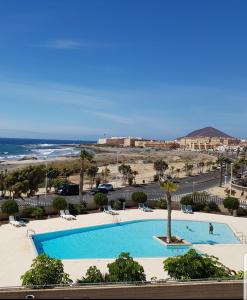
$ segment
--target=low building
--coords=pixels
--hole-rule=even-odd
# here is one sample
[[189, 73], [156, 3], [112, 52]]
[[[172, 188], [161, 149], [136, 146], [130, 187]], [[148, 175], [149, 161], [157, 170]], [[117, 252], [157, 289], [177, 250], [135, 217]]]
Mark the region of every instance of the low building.
[[179, 142], [181, 148], [185, 150], [193, 150], [191, 151], [200, 150], [215, 150], [220, 147], [223, 146], [228, 146], [226, 147], [232, 146], [239, 145], [241, 141], [235, 138], [217, 137], [201, 137], [197, 136], [199, 137], [185, 137], [180, 139]]
[[109, 138], [100, 138], [97, 143], [97, 144], [102, 145], [114, 146], [125, 147], [135, 147], [135, 143], [136, 141], [140, 141], [143, 139], [139, 137], [111, 137]]
[[176, 149], [180, 147], [180, 145], [175, 141], [169, 141], [151, 140], [143, 140], [139, 141], [136, 141], [135, 143], [135, 147], [140, 147], [147, 148], [145, 147], [153, 148], [157, 148], [172, 149]]

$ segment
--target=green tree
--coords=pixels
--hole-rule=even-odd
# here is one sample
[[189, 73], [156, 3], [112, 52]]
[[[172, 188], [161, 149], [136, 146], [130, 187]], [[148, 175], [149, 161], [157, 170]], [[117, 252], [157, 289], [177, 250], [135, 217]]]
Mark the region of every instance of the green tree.
[[60, 210], [64, 210], [67, 209], [68, 205], [68, 204], [65, 198], [61, 197], [55, 197], [53, 200], [52, 204], [53, 208], [59, 212]]
[[95, 181], [95, 179], [99, 169], [97, 166], [91, 165], [93, 166], [91, 166], [87, 169], [86, 173], [90, 180], [90, 184], [91, 188], [92, 188]]
[[66, 285], [72, 282], [70, 279], [68, 274], [64, 272], [64, 268], [61, 260], [50, 258], [44, 253], [33, 260], [31, 267], [31, 269], [21, 276], [22, 284], [23, 286], [30, 287], [40, 286], [45, 287], [52, 285], [59, 285], [61, 284]]
[[146, 276], [143, 268], [138, 262], [134, 261], [132, 257], [130, 257], [129, 253], [121, 253], [114, 263], [108, 264], [109, 275], [107, 277], [107, 281], [112, 282], [139, 282], [146, 281]]
[[81, 162], [80, 171], [80, 175], [79, 190], [79, 194], [80, 200], [82, 203], [83, 199], [83, 195], [84, 177], [85, 173], [90, 166], [92, 162], [93, 158], [93, 154], [91, 152], [84, 150], [82, 150], [80, 154], [80, 164]]
[[222, 155], [220, 155], [217, 160], [216, 162], [220, 167], [220, 179], [219, 186], [222, 187], [223, 179], [223, 172], [224, 168], [226, 165], [231, 163], [231, 160], [229, 158]]
[[96, 193], [94, 196], [94, 201], [96, 205], [98, 205], [100, 210], [102, 210], [104, 206], [106, 206], [108, 203], [108, 198], [105, 194], [101, 193]]
[[108, 178], [110, 174], [110, 169], [105, 166], [102, 170], [101, 174], [103, 179], [103, 183], [107, 183], [108, 182]]
[[130, 184], [132, 180], [133, 182], [133, 172], [130, 165], [127, 165], [123, 164], [121, 165], [120, 165], [118, 169], [120, 174], [122, 174], [122, 179], [125, 184], [126, 184], [127, 180]]
[[165, 172], [168, 168], [168, 164], [162, 159], [158, 159], [160, 160], [156, 160], [154, 163], [154, 167], [153, 165], [155, 172], [156, 170], [156, 175], [160, 176], [159, 177], [159, 181], [160, 180], [163, 178]]
[[1, 210], [3, 213], [8, 215], [8, 216], [17, 214], [19, 212], [19, 208], [17, 203], [15, 202], [17, 201], [11, 200], [6, 200], [1, 206]]
[[165, 190], [167, 199], [167, 215], [168, 213], [167, 222], [167, 230], [166, 241], [167, 243], [171, 243], [171, 237], [172, 239], [171, 232], [171, 220], [172, 202], [172, 198], [171, 194], [177, 190], [178, 189], [178, 185], [171, 181], [165, 181], [160, 184], [160, 187]]
[[230, 270], [221, 263], [219, 261], [217, 257], [199, 254], [193, 249], [190, 249], [185, 255], [181, 256], [167, 258], [164, 262], [164, 270], [167, 271], [170, 277], [176, 280], [184, 280], [199, 279], [222, 278], [230, 278], [232, 275]]
[[85, 277], [84, 277], [80, 280], [78, 280], [78, 283], [101, 283], [105, 281], [105, 279], [103, 275], [99, 269], [98, 270], [96, 266], [91, 266], [87, 271]]
[[146, 203], [147, 201], [147, 194], [141, 191], [136, 191], [138, 192], [133, 192], [131, 197], [132, 201], [138, 204], [141, 203]]
[[230, 197], [226, 197], [223, 202], [224, 207], [227, 208], [230, 214], [233, 214], [233, 211], [238, 209], [240, 204], [238, 198], [229, 196]]

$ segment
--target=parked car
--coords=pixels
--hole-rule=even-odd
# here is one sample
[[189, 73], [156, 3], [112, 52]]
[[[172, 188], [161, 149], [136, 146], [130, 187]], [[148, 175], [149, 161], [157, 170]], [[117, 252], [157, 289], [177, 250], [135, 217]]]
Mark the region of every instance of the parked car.
[[104, 188], [108, 190], [109, 191], [113, 191], [114, 190], [113, 185], [108, 183], [103, 183], [105, 184], [101, 184], [97, 187], [100, 188]]
[[56, 194], [60, 195], [67, 196], [79, 195], [79, 185], [75, 184], [63, 184], [65, 185], [61, 185], [56, 191]]
[[89, 194], [92, 195], [96, 195], [94, 194], [100, 193], [107, 194], [108, 192], [108, 190], [106, 188], [102, 187], [97, 187], [99, 188], [94, 188], [91, 190], [90, 190]]

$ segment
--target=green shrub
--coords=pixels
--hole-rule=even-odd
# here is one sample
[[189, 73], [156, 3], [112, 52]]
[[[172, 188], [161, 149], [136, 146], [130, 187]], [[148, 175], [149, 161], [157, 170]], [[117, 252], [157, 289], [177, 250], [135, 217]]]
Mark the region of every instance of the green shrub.
[[180, 201], [180, 204], [183, 205], [190, 205], [192, 206], [194, 204], [193, 199], [191, 194], [189, 195], [183, 196]]
[[122, 210], [123, 208], [123, 203], [121, 201], [117, 200], [115, 201], [113, 201], [112, 206], [113, 209], [118, 210]]
[[134, 261], [132, 257], [130, 257], [129, 253], [121, 253], [117, 259], [113, 263], [109, 264], [108, 265], [109, 274], [107, 276], [107, 281], [112, 282], [137, 282], [146, 281], [146, 276], [143, 268], [138, 262]]
[[242, 208], [244, 207], [239, 207], [237, 210], [237, 215], [240, 216], [247, 216], [247, 209]]
[[156, 182], [160, 181], [159, 180], [159, 175], [157, 174], [156, 173], [153, 177], [153, 181]]
[[68, 184], [71, 182], [67, 179], [63, 178], [54, 178], [56, 179], [52, 179], [50, 185], [54, 187], [56, 189], [63, 185]]
[[147, 201], [147, 194], [141, 191], [136, 191], [138, 192], [133, 192], [132, 195], [132, 201], [138, 204], [141, 203], [146, 203]]
[[208, 207], [209, 207], [211, 211], [215, 211], [216, 212], [220, 211], [219, 207], [215, 202], [211, 201], [208, 203]]
[[236, 211], [238, 209], [240, 204], [238, 198], [232, 197], [226, 197], [223, 202], [224, 207], [228, 210], [231, 215], [235, 209]]
[[36, 219], [42, 219], [44, 216], [45, 211], [44, 208], [38, 207], [36, 209], [35, 207], [31, 215], [31, 216]]
[[14, 200], [8, 200], [4, 202], [3, 203], [1, 207], [2, 212], [5, 214], [10, 215], [8, 216], [13, 215], [19, 212], [19, 208], [17, 202]]
[[45, 287], [51, 285], [68, 284], [72, 282], [69, 277], [69, 275], [64, 272], [62, 261], [58, 259], [49, 258], [46, 254], [42, 254], [33, 260], [31, 267], [31, 269], [21, 276], [22, 285], [28, 287], [41, 286]]
[[34, 210], [34, 208], [30, 206], [31, 207], [28, 207], [24, 208], [22, 212], [21, 213], [22, 217], [24, 218], [28, 218], [32, 217], [32, 214]]
[[200, 197], [202, 201], [203, 201], [206, 195], [205, 193], [194, 193], [182, 197], [180, 201], [180, 204], [183, 205], [191, 205], [194, 212], [195, 211], [203, 211], [206, 205], [206, 204], [200, 201]]
[[167, 209], [167, 200], [162, 198], [158, 200], [155, 202], [155, 207], [159, 209]]
[[76, 281], [79, 283], [101, 283], [105, 281], [105, 279], [103, 275], [99, 269], [98, 270], [96, 266], [90, 266], [86, 273], [86, 276], [82, 278], [83, 279]]
[[235, 279], [238, 280], [243, 280], [244, 278], [244, 271], [238, 271], [236, 275], [235, 274]]
[[96, 195], [95, 193], [94, 200], [95, 204], [102, 210], [104, 206], [108, 205], [108, 198], [105, 194], [101, 193], [97, 193]]
[[76, 207], [77, 214], [84, 214], [87, 207], [87, 205], [86, 201], [83, 201], [78, 204], [76, 204], [75, 209]]
[[68, 208], [68, 204], [65, 198], [61, 197], [57, 197], [53, 199], [53, 201], [52, 205], [54, 209], [58, 211], [67, 209]]
[[208, 213], [212, 212], [211, 211], [210, 207], [207, 205], [206, 205], [203, 210]]
[[212, 256], [198, 254], [194, 249], [190, 249], [185, 255], [181, 256], [167, 258], [164, 262], [164, 270], [167, 271], [170, 277], [176, 280], [182, 280], [201, 279], [220, 278], [224, 279], [232, 277], [231, 271], [221, 263], [219, 261], [216, 257]]

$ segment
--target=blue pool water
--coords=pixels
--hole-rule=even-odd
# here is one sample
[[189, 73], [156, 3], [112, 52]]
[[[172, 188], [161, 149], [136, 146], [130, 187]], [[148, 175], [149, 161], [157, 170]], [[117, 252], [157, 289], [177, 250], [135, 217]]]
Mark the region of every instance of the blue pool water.
[[[43, 234], [34, 235], [33, 240], [37, 250], [38, 254], [45, 253], [51, 257], [62, 259], [97, 258], [116, 258], [122, 252], [129, 252], [132, 257], [167, 257], [181, 255], [185, 254], [191, 247], [190, 246], [166, 247], [152, 237], [162, 235], [166, 232], [166, 220], [141, 220], [139, 221], [133, 221], [116, 224], [112, 224], [54, 232]], [[177, 235], [194, 244], [233, 244], [240, 243], [228, 225], [221, 223], [213, 223], [214, 227], [214, 234], [209, 236], [208, 229], [208, 222], [177, 220], [172, 220], [172, 234]], [[187, 230], [186, 226], [190, 227]]]

